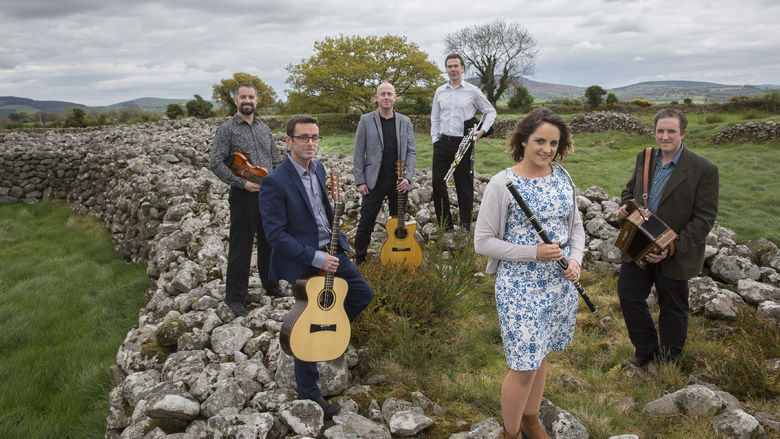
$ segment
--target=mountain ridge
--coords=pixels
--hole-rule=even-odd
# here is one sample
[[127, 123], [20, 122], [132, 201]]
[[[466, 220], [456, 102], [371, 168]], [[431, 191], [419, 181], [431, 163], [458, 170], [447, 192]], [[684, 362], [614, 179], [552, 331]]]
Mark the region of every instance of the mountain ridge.
[[[681, 102], [686, 98], [691, 98], [694, 103], [719, 102], [726, 102], [734, 96], [753, 96], [762, 95], [773, 89], [780, 89], [780, 85], [774, 84], [750, 85], [733, 85], [699, 81], [676, 80], [666, 81], [646, 81], [605, 90], [616, 94], [619, 100], [643, 99], [654, 103]], [[182, 99], [147, 97], [142, 97], [104, 106], [88, 106], [74, 102], [50, 100], [38, 100], [13, 96], [0, 96], [0, 115], [7, 115], [13, 113], [33, 113], [41, 111], [51, 111], [64, 114], [68, 109], [76, 107], [100, 113], [118, 109], [124, 106], [134, 106], [144, 111], [164, 112], [167, 105], [175, 103], [184, 105], [191, 99]], [[587, 87], [550, 83], [521, 78], [518, 83], [525, 86], [536, 101], [545, 101], [557, 98], [582, 98]], [[476, 81], [470, 78], [470, 82]]]

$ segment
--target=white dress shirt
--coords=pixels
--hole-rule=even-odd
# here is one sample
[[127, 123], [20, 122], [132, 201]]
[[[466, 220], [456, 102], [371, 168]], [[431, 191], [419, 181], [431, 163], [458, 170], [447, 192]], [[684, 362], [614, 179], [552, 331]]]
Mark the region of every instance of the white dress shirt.
[[481, 129], [487, 131], [492, 125], [496, 117], [496, 111], [478, 87], [463, 80], [454, 88], [448, 83], [437, 88], [434, 97], [431, 115], [431, 136], [434, 143], [439, 140], [440, 135], [460, 137], [464, 135], [464, 122], [473, 117], [478, 109], [486, 116]]

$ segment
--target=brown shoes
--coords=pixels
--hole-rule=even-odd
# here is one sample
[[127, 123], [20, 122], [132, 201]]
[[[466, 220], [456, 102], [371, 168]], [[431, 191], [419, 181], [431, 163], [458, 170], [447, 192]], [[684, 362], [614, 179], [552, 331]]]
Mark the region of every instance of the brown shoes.
[[526, 437], [529, 439], [551, 439], [549, 435], [545, 431], [542, 427], [539, 422], [539, 417], [538, 413], [536, 414], [532, 414], [526, 415], [525, 413], [522, 417], [522, 421], [520, 429], [523, 434], [524, 439]]

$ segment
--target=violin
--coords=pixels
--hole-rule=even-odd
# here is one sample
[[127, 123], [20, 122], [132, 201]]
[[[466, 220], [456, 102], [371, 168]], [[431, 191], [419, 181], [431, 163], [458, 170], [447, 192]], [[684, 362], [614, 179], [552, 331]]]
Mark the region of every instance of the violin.
[[233, 157], [231, 165], [229, 165], [229, 169], [237, 176], [252, 183], [261, 184], [262, 178], [266, 176], [269, 172], [267, 169], [261, 166], [253, 166], [241, 152], [232, 152]]

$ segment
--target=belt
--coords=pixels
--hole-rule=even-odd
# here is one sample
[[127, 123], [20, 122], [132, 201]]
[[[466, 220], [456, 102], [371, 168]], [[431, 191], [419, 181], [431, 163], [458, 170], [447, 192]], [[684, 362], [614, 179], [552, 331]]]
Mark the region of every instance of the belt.
[[441, 134], [438, 139], [442, 139], [448, 141], [459, 142], [462, 140], [463, 136], [452, 136]]

